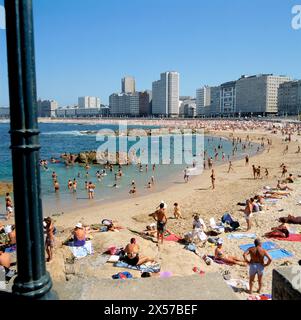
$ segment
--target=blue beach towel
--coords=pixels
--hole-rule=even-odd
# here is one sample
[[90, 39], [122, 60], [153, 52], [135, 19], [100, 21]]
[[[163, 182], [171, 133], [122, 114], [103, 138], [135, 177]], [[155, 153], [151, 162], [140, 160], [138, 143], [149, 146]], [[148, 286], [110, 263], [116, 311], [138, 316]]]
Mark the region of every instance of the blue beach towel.
[[196, 248], [195, 244], [191, 244], [193, 243], [186, 245], [184, 248], [190, 251], [195, 252], [196, 252]]
[[[265, 250], [270, 251], [268, 250], [278, 249], [279, 247], [278, 245], [272, 242], [268, 241], [267, 242], [263, 242], [262, 244], [262, 248]], [[256, 246], [253, 244], [244, 244], [246, 245], [241, 245], [239, 246], [241, 250], [246, 251], [250, 248]]]
[[230, 234], [227, 236], [229, 240], [230, 239], [242, 239], [247, 238], [256, 239], [256, 234], [245, 234], [240, 233], [236, 234]]
[[147, 272], [154, 273], [160, 272], [160, 268], [161, 268], [159, 264], [157, 264], [149, 266], [145, 265], [135, 266], [130, 265], [123, 261], [119, 261], [115, 263], [114, 264], [115, 267], [126, 268], [143, 272]]
[[284, 249], [278, 249], [274, 250], [268, 251], [269, 254], [273, 260], [281, 259], [286, 258], [292, 257], [293, 255], [292, 253]]

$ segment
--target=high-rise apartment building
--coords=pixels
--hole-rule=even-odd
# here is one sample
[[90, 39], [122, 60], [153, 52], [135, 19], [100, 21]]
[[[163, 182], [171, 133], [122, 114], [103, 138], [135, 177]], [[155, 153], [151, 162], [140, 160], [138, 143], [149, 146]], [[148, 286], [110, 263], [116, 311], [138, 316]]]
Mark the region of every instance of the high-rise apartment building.
[[56, 111], [58, 108], [58, 103], [54, 100], [39, 100], [37, 101], [38, 111], [38, 116], [41, 117], [56, 117]]
[[232, 81], [221, 84], [220, 97], [220, 110], [221, 114], [232, 114], [236, 112], [236, 81]]
[[299, 115], [301, 112], [301, 80], [297, 81], [292, 81], [281, 84], [280, 85], [278, 91], [278, 114], [281, 115]]
[[201, 115], [205, 115], [206, 111], [205, 108], [210, 106], [211, 100], [211, 89], [209, 86], [205, 86], [196, 90], [196, 114], [197, 116]]
[[136, 92], [135, 85], [135, 79], [133, 77], [127, 76], [123, 78], [122, 79], [121, 81], [122, 93], [134, 93]]
[[139, 114], [139, 94], [140, 93], [137, 92], [133, 93], [116, 93], [112, 94], [109, 98], [110, 112], [112, 115], [121, 116], [127, 115], [138, 116]]
[[278, 109], [278, 90], [280, 85], [291, 80], [291, 78], [284, 76], [275, 76], [272, 74], [260, 74], [262, 75], [246, 76], [242, 76], [236, 83], [236, 111], [243, 114], [250, 113], [258, 114], [271, 113], [277, 113]]
[[85, 108], [83, 109], [90, 108], [100, 108], [101, 104], [100, 98], [91, 96], [85, 96], [83, 97], [79, 97], [78, 100], [78, 108]]
[[179, 113], [179, 72], [166, 72], [161, 74], [161, 79], [152, 83], [152, 89], [153, 99], [152, 104], [152, 112], [154, 115], [169, 116], [177, 116]]
[[152, 91], [148, 90], [146, 90], [142, 92], [139, 92], [139, 114], [142, 116], [148, 116], [152, 114]]

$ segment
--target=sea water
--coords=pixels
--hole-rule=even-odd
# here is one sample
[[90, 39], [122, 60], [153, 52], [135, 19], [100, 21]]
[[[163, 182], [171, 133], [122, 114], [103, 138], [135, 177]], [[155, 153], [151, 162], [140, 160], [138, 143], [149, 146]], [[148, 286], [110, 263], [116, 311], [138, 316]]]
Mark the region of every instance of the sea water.
[[[153, 172], [151, 163], [148, 164], [148, 172], [143, 164], [143, 172], [140, 172], [137, 165], [122, 166], [123, 176], [115, 182], [115, 174], [118, 170], [118, 166], [114, 166], [114, 172], [106, 171], [107, 175], [99, 181], [96, 176], [96, 171], [102, 171], [103, 165], [92, 165], [87, 177], [84, 165], [75, 164], [74, 166], [66, 167], [63, 161], [53, 164], [49, 161], [51, 157], [58, 159], [62, 153], [76, 153], [95, 150], [102, 144], [96, 138], [96, 134], [87, 134], [82, 132], [89, 131], [95, 132], [102, 129], [118, 130], [118, 125], [99, 124], [95, 125], [64, 123], [41, 123], [39, 127], [41, 132], [40, 137], [41, 150], [39, 158], [48, 160], [48, 170], [41, 169], [41, 184], [43, 204], [48, 214], [58, 213], [73, 207], [77, 208], [85, 205], [89, 202], [87, 192], [85, 188], [85, 181], [91, 181], [96, 185], [94, 202], [103, 202], [132, 197], [129, 193], [132, 180], [136, 182], [137, 195], [141, 195], [162, 190], [171, 185], [183, 183], [183, 171], [188, 164], [157, 164]], [[232, 158], [232, 141], [216, 137], [205, 136], [203, 149], [207, 151], [207, 155], [214, 158], [215, 150], [221, 144], [223, 148], [218, 150], [220, 162], [222, 152], [226, 154], [225, 161], [227, 161], [229, 155], [231, 160], [243, 157], [247, 151], [250, 156], [257, 151], [257, 144], [246, 151], [239, 144], [236, 155]], [[9, 123], [0, 123], [0, 181], [12, 181], [11, 152], [10, 147]], [[60, 185], [60, 192], [55, 194], [51, 175], [54, 170], [57, 174]], [[75, 177], [78, 183], [76, 194], [69, 190], [67, 186], [68, 180], [73, 180]], [[149, 142], [148, 146], [149, 150], [157, 143], [160, 157], [162, 156], [162, 141], [153, 141], [148, 137]], [[128, 126], [128, 129], [154, 129], [157, 127]], [[182, 150], [174, 150], [176, 146], [171, 138], [170, 143], [172, 159], [173, 153]], [[153, 189], [148, 189], [147, 185], [153, 175], [155, 182]], [[5, 210], [4, 198], [1, 198], [1, 211]], [[196, 153], [195, 143], [192, 143], [192, 154]], [[132, 147], [136, 142], [128, 142], [128, 148]], [[191, 136], [194, 141], [196, 136]], [[117, 188], [112, 186], [117, 183]], [[119, 139], [127, 139], [125, 136]]]

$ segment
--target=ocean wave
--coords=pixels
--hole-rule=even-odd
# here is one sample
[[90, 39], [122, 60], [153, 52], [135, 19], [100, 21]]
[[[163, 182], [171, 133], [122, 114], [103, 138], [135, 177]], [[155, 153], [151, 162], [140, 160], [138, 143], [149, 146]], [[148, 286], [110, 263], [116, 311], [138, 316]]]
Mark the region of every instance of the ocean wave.
[[79, 131], [75, 130], [71, 131], [72, 130], [68, 131], [59, 131], [43, 132], [40, 134], [44, 135], [66, 135], [79, 136], [83, 136], [84, 134]]

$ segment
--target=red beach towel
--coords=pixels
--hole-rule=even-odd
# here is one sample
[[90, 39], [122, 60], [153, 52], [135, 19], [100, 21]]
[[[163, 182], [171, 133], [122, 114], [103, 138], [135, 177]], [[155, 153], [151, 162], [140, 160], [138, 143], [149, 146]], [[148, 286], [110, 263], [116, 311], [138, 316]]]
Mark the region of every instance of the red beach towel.
[[289, 237], [285, 238], [277, 237], [273, 237], [273, 239], [281, 240], [286, 241], [297, 242], [301, 242], [301, 234], [290, 234]]
[[182, 239], [168, 230], [167, 229], [164, 235], [164, 240], [168, 241], [172, 241], [177, 242], [181, 240]]

